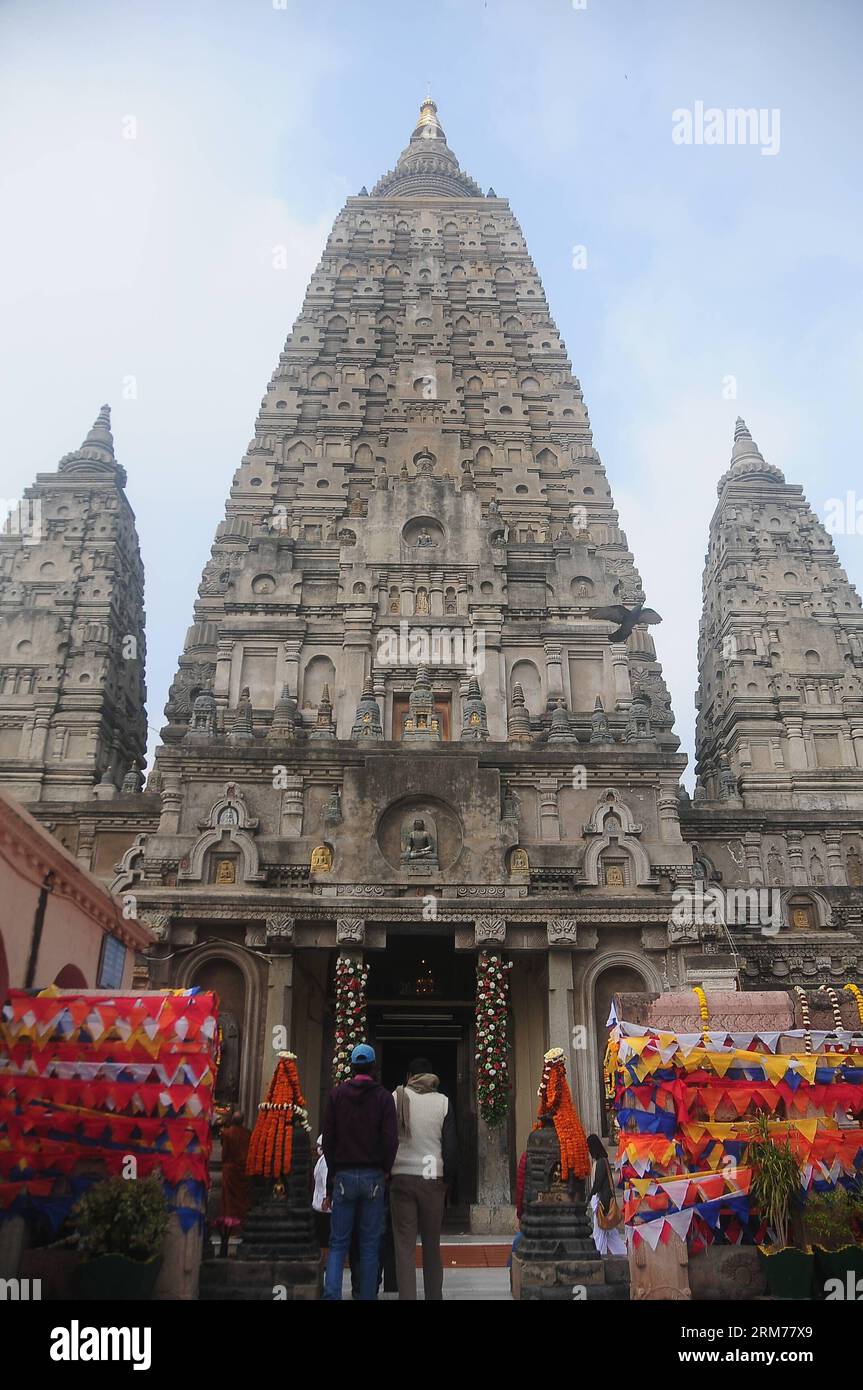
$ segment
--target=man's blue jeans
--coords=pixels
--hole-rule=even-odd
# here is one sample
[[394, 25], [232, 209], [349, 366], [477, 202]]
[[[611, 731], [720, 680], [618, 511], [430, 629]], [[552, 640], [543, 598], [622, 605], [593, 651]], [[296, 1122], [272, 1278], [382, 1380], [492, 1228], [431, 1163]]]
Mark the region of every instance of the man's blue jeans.
[[347, 1256], [355, 1221], [358, 1229], [360, 1262], [359, 1300], [370, 1301], [376, 1300], [379, 1277], [379, 1251], [385, 1213], [385, 1180], [383, 1171], [355, 1168], [337, 1171], [334, 1176], [329, 1250], [324, 1281], [324, 1301], [341, 1301], [344, 1263]]

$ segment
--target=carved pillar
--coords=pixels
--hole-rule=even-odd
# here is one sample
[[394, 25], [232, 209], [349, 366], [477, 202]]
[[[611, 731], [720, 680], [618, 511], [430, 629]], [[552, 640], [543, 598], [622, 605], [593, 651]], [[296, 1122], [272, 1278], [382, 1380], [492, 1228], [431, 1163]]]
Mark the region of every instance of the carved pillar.
[[217, 646], [216, 667], [213, 692], [217, 706], [226, 709], [230, 701], [230, 689], [234, 644], [233, 640], [220, 640]]
[[[477, 1202], [471, 1206], [470, 1220], [472, 1233], [511, 1233], [515, 1228], [515, 1212], [512, 1204], [511, 1169], [508, 1142], [508, 1127], [505, 1122], [495, 1126], [489, 1126], [482, 1117], [477, 1116], [478, 1161], [477, 1166]], [[475, 944], [478, 950], [488, 950], [503, 946], [506, 932], [505, 918], [481, 913], [474, 921]]]
[[856, 759], [857, 766], [863, 768], [863, 724], [851, 723], [851, 737]]
[[613, 681], [616, 706], [620, 708], [627, 707], [631, 702], [632, 696], [628, 656], [628, 651], [626, 643], [611, 644], [611, 656]]
[[285, 667], [284, 683], [287, 687], [289, 696], [298, 699], [299, 694], [298, 687], [300, 653], [303, 641], [302, 637], [286, 639], [283, 644]]
[[541, 839], [547, 841], [560, 841], [561, 837], [558, 800], [558, 783], [556, 778], [541, 778], [539, 782], [540, 830]]
[[806, 770], [808, 764], [807, 760], [806, 745], [803, 733], [803, 716], [794, 717], [786, 716], [784, 720], [789, 744], [789, 765], [792, 770]]
[[562, 647], [558, 644], [545, 643], [545, 650], [547, 681], [547, 708], [554, 708], [558, 699], [564, 699], [562, 663]]
[[512, 1200], [511, 1167], [507, 1141], [508, 1129], [506, 1122], [492, 1127], [479, 1115], [477, 1121], [477, 1202], [471, 1206], [470, 1217], [471, 1231], [475, 1233], [498, 1234], [511, 1234], [515, 1229], [515, 1208]]
[[179, 773], [172, 772], [164, 774], [163, 787], [161, 795], [161, 814], [158, 829], [158, 834], [172, 835], [178, 833], [181, 807], [182, 803], [181, 782]]
[[432, 616], [443, 616], [444, 612], [444, 586], [442, 573], [439, 571], [433, 571], [430, 582], [430, 608]]
[[790, 865], [790, 877], [792, 886], [806, 886], [808, 879], [807, 871], [804, 864], [802, 836], [801, 831], [788, 831], [786, 840]]
[[290, 774], [286, 776], [286, 785], [282, 791], [280, 835], [286, 838], [299, 838], [302, 834], [304, 809], [303, 786], [303, 779], [301, 775]]
[[826, 848], [827, 868], [827, 876], [830, 885], [843, 886], [847, 883], [841, 854], [841, 832], [829, 831], [824, 831], [824, 839]]
[[[264, 1045], [264, 1060], [261, 1072], [262, 1098], [266, 1093], [278, 1051], [292, 1049], [292, 1011], [293, 951], [287, 949], [278, 954], [270, 954], [267, 981], [265, 1036]], [[268, 918], [266, 925], [267, 946], [275, 945], [275, 937], [271, 937], [271, 923], [277, 926], [290, 921], [292, 935], [292, 918]], [[280, 933], [279, 940], [291, 940]]]
[[548, 955], [548, 1047], [561, 1047], [565, 1057], [567, 1074], [572, 1080], [574, 1090], [576, 1071], [573, 1065], [572, 1050], [573, 1010], [573, 959], [571, 949], [554, 949]]
[[761, 855], [761, 835], [756, 832], [747, 832], [744, 836], [743, 843], [744, 853], [749, 882], [751, 886], [761, 887], [764, 883], [764, 873]]
[[679, 800], [675, 791], [667, 790], [659, 797], [658, 804], [660, 836], [662, 842], [679, 843], [681, 839], [679, 817]]
[[45, 754], [50, 722], [50, 713], [46, 711], [37, 711], [34, 718], [32, 735], [30, 743], [30, 757], [34, 760], [42, 761]]
[[849, 731], [845, 728], [841, 728], [839, 733], [842, 767], [856, 767], [855, 749]]
[[349, 739], [357, 706], [361, 697], [366, 674], [370, 669], [372, 660], [371, 609], [363, 609], [361, 622], [345, 619], [351, 624], [344, 636], [342, 669], [339, 674], [340, 690], [332, 693], [336, 704], [335, 715], [338, 739]]

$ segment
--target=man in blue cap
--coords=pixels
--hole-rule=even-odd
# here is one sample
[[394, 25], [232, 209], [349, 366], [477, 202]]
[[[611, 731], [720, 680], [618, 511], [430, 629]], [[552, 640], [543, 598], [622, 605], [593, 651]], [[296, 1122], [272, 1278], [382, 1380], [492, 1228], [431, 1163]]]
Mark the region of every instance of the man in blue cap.
[[322, 1128], [322, 1145], [328, 1171], [328, 1191], [332, 1199], [330, 1238], [323, 1297], [329, 1301], [340, 1301], [344, 1263], [356, 1223], [359, 1240], [359, 1299], [366, 1301], [376, 1300], [379, 1274], [379, 1249], [385, 1213], [385, 1188], [398, 1148], [397, 1116], [393, 1097], [374, 1077], [375, 1050], [367, 1044], [359, 1044], [351, 1053], [351, 1077], [333, 1090], [327, 1099]]

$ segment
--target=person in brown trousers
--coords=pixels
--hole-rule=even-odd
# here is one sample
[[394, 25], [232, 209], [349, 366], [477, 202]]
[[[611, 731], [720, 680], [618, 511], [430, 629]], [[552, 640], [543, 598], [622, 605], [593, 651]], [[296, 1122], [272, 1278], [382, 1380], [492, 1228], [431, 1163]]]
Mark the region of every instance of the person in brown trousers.
[[411, 1061], [406, 1084], [397, 1088], [394, 1094], [398, 1121], [399, 1148], [392, 1168], [389, 1195], [399, 1301], [416, 1301], [416, 1242], [418, 1232], [421, 1239], [425, 1300], [442, 1301], [443, 1277], [440, 1242], [447, 1188], [454, 1181], [457, 1164], [457, 1137], [454, 1111], [447, 1097], [439, 1091], [439, 1080], [427, 1058], [418, 1058]]

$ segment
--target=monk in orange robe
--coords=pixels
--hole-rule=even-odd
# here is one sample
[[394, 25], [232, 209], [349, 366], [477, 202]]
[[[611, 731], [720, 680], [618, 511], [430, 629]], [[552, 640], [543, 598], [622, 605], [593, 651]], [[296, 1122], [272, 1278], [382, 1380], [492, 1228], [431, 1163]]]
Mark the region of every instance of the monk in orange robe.
[[243, 1220], [251, 1204], [248, 1180], [246, 1176], [246, 1160], [252, 1132], [244, 1125], [242, 1112], [235, 1111], [221, 1133], [222, 1159], [221, 1216]]

